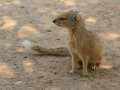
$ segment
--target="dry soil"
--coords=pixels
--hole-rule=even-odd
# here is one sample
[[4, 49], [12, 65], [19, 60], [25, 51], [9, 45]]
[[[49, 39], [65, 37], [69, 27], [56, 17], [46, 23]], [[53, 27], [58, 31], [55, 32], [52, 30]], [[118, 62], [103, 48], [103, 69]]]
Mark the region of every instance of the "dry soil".
[[[120, 0], [0, 0], [0, 90], [120, 90]], [[67, 10], [78, 10], [82, 17], [88, 30], [94, 31], [99, 34], [104, 43], [105, 55], [108, 61], [112, 62], [113, 68], [105, 67], [109, 69], [103, 71], [99, 74], [93, 71], [89, 72], [93, 75], [90, 77], [82, 77], [82, 70], [75, 74], [71, 75], [68, 74], [69, 70], [70, 70], [69, 65], [71, 62], [71, 58], [69, 57], [42, 56], [26, 49], [22, 45], [23, 40], [28, 40], [40, 46], [47, 47], [60, 47], [62, 46], [67, 47], [67, 29], [55, 25], [51, 22], [57, 14]]]

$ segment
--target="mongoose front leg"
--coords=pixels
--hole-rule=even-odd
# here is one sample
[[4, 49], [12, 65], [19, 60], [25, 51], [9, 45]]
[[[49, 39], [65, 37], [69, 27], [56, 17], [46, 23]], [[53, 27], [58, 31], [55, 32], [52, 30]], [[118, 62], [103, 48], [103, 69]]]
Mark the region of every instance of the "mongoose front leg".
[[86, 60], [83, 60], [83, 76], [87, 76], [88, 74], [88, 68], [87, 70], [88, 66], [88, 59], [84, 59]]
[[77, 68], [79, 58], [78, 55], [73, 52], [71, 52], [72, 58], [72, 67], [69, 73], [71, 74], [75, 72], [77, 70], [76, 66]]
[[88, 74], [88, 62], [89, 58], [88, 57], [84, 57], [80, 55], [78, 56], [81, 58], [83, 66], [83, 76], [87, 76]]

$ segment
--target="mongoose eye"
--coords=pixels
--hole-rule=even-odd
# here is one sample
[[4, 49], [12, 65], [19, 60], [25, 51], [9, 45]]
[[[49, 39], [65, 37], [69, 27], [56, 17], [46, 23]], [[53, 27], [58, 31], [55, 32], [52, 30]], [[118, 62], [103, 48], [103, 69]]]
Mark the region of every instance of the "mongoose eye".
[[65, 20], [67, 19], [63, 17], [61, 18], [59, 19], [61, 20]]

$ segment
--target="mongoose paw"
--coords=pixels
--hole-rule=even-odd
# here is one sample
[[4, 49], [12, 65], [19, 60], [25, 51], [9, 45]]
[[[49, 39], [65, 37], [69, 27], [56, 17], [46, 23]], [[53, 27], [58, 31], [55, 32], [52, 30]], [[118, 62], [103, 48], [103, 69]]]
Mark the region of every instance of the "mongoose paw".
[[76, 67], [78, 70], [81, 69], [81, 65], [78, 64]]
[[95, 69], [96, 71], [98, 67], [95, 65], [90, 67], [92, 68], [91, 69], [95, 71]]
[[79, 60], [76, 66], [76, 67], [78, 70], [82, 68], [82, 62], [80, 61]]
[[89, 76], [88, 75], [87, 73], [82, 75], [85, 77]]
[[86, 77], [88, 76], [88, 72], [87, 71], [83, 71], [83, 76]]
[[92, 74], [88, 73], [84, 74], [81, 76], [86, 77], [91, 78], [92, 76]]

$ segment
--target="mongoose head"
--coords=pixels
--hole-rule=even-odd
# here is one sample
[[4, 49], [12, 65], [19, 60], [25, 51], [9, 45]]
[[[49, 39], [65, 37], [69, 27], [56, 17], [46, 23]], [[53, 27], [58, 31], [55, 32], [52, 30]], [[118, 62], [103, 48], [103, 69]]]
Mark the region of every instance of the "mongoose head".
[[78, 12], [76, 11], [71, 10], [66, 12], [65, 12], [61, 14], [53, 20], [53, 24], [54, 23], [59, 26], [70, 28], [73, 28], [77, 26], [77, 25], [80, 21], [80, 16]]

